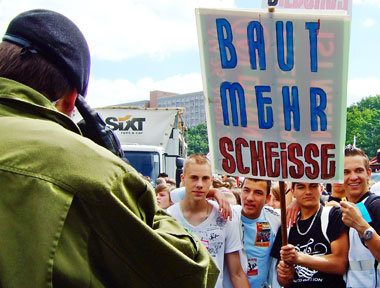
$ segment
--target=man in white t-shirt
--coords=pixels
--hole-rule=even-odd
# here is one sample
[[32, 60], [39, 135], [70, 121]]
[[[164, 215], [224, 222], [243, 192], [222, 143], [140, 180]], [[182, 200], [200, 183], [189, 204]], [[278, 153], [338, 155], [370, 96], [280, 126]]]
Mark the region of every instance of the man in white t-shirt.
[[239, 252], [242, 248], [242, 244], [240, 239], [239, 226], [235, 219], [225, 221], [218, 213], [218, 208], [207, 201], [206, 197], [209, 191], [213, 179], [209, 160], [202, 154], [193, 154], [186, 158], [181, 179], [185, 186], [186, 190], [185, 196], [183, 200], [169, 207], [167, 211], [181, 223], [185, 229], [199, 237], [201, 241], [206, 247], [219, 268], [220, 272], [216, 287], [223, 287], [223, 266], [228, 267], [230, 279], [234, 287], [249, 287], [249, 283], [240, 263]]
[[[232, 217], [233, 221], [238, 221], [239, 232], [239, 236], [243, 245], [243, 249], [239, 251], [241, 264], [250, 284], [250, 288], [280, 287], [277, 281], [277, 275], [275, 268], [277, 261], [270, 256], [270, 252], [274, 242], [277, 231], [281, 224], [279, 211], [265, 205], [270, 199], [271, 181], [251, 178], [245, 178], [240, 195], [241, 201], [241, 205], [232, 205]], [[175, 204], [183, 199], [185, 194], [181, 187], [171, 192], [170, 197]], [[230, 279], [228, 267], [224, 268], [223, 288], [233, 287]], [[222, 201], [221, 197], [217, 197], [218, 201]]]

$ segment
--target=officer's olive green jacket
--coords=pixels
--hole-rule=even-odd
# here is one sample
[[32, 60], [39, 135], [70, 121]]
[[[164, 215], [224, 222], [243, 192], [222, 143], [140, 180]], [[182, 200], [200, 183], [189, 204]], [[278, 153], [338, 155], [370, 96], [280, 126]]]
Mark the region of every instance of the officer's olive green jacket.
[[157, 207], [152, 187], [139, 177], [135, 170], [108, 151], [80, 135], [79, 129], [66, 115], [59, 113], [45, 97], [29, 87], [0, 77], [0, 287], [39, 287], [213, 287], [218, 275], [218, 271], [209, 254], [197, 239], [192, 238], [176, 221]]

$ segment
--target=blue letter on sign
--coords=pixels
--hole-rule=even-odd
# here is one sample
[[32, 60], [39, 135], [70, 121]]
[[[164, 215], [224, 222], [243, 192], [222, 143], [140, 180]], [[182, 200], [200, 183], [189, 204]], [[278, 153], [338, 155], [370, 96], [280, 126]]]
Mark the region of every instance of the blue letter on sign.
[[[256, 51], [257, 51], [259, 59], [260, 66], [260, 70], [266, 70], [265, 47], [263, 28], [260, 22], [255, 21], [251, 21], [253, 22], [250, 22], [247, 29], [247, 33], [249, 48], [249, 52], [250, 58], [251, 68], [255, 70], [257, 69], [256, 58]], [[256, 42], [254, 39], [254, 35], [256, 35]]]
[[[237, 57], [235, 48], [232, 43], [233, 37], [231, 27], [229, 22], [225, 19], [216, 19], [216, 23], [218, 39], [220, 55], [222, 68], [235, 68], [237, 64]], [[228, 60], [227, 53], [227, 48], [230, 56], [230, 60]], [[226, 39], [224, 36], [224, 30], [226, 33]]]
[[[271, 107], [265, 107], [263, 106], [266, 104], [271, 104], [273, 100], [269, 97], [263, 97], [262, 93], [265, 92], [270, 92], [271, 90], [270, 86], [255, 86], [256, 96], [258, 115], [259, 128], [262, 129], [269, 129], [273, 127], [273, 112]], [[264, 119], [267, 118], [266, 120]]]
[[[317, 117], [321, 118], [320, 119], [320, 130], [322, 131], [326, 131], [327, 125], [327, 120], [326, 115], [324, 111], [326, 108], [327, 103], [326, 94], [321, 88], [317, 88], [311, 87], [310, 90], [310, 103], [311, 125], [311, 130], [313, 131], [317, 131], [318, 129], [318, 121]], [[319, 104], [317, 107], [317, 95], [319, 95]]]
[[305, 28], [309, 30], [310, 53], [310, 58], [311, 72], [316, 72], [318, 71], [318, 67], [317, 48], [317, 32], [319, 28], [318, 26], [318, 22], [308, 22], [304, 25], [307, 27]]
[[297, 86], [293, 86], [292, 89], [292, 101], [290, 101], [289, 91], [289, 87], [288, 86], [284, 86], [282, 90], [283, 101], [283, 105], [285, 124], [285, 130], [290, 132], [291, 128], [291, 112], [293, 112], [293, 116], [294, 128], [295, 132], [300, 130], [300, 118], [299, 103], [298, 90]]
[[283, 22], [281, 21], [277, 21], [276, 24], [276, 29], [277, 49], [278, 63], [281, 70], [284, 71], [290, 71], [293, 69], [294, 65], [294, 57], [293, 34], [293, 25], [291, 21], [287, 21], [286, 24], [286, 35], [287, 41], [286, 39], [287, 53], [287, 63], [286, 65], [284, 60], [285, 56], [284, 46], [283, 27]]
[[236, 97], [237, 96], [239, 100], [240, 115], [241, 125], [243, 127], [247, 127], [247, 120], [245, 100], [244, 91], [241, 85], [238, 83], [222, 82], [220, 89], [220, 93], [222, 105], [224, 124], [225, 126], [229, 126], [228, 104], [227, 101], [227, 89], [228, 91], [231, 104], [232, 121], [234, 126], [239, 126], [238, 119], [238, 113]]

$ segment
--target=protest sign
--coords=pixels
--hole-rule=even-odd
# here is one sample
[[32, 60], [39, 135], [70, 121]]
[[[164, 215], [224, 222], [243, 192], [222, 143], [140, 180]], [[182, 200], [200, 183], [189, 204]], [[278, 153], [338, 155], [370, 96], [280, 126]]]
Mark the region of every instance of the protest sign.
[[[278, 4], [274, 7], [281, 9], [283, 8], [288, 9], [296, 9], [317, 10], [345, 11], [348, 15], [352, 15], [352, 0], [278, 0]], [[262, 8], [268, 8], [268, 0], [262, 0]]]
[[294, 13], [238, 10], [197, 9], [196, 11], [207, 119], [210, 152], [215, 173], [284, 181], [293, 180], [304, 182], [341, 182], [343, 178], [347, 85], [350, 18], [346, 15], [306, 15]]

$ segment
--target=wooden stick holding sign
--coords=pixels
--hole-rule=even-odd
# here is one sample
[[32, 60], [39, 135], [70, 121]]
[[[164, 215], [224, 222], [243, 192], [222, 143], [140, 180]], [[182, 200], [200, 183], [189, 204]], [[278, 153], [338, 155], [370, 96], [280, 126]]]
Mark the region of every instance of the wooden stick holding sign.
[[282, 246], [284, 246], [288, 244], [287, 234], [287, 230], [286, 211], [286, 198], [285, 200], [286, 195], [285, 190], [285, 186], [284, 181], [279, 181], [280, 195], [280, 199], [281, 219], [281, 230], [282, 242]]
[[[288, 244], [287, 233], [286, 209], [285, 188], [284, 181], [279, 181], [280, 195], [280, 199], [281, 219], [281, 230], [282, 242], [282, 246], [284, 246]], [[268, 10], [271, 14], [275, 12], [275, 7], [273, 6], [277, 5], [278, 0], [268, 0]]]

